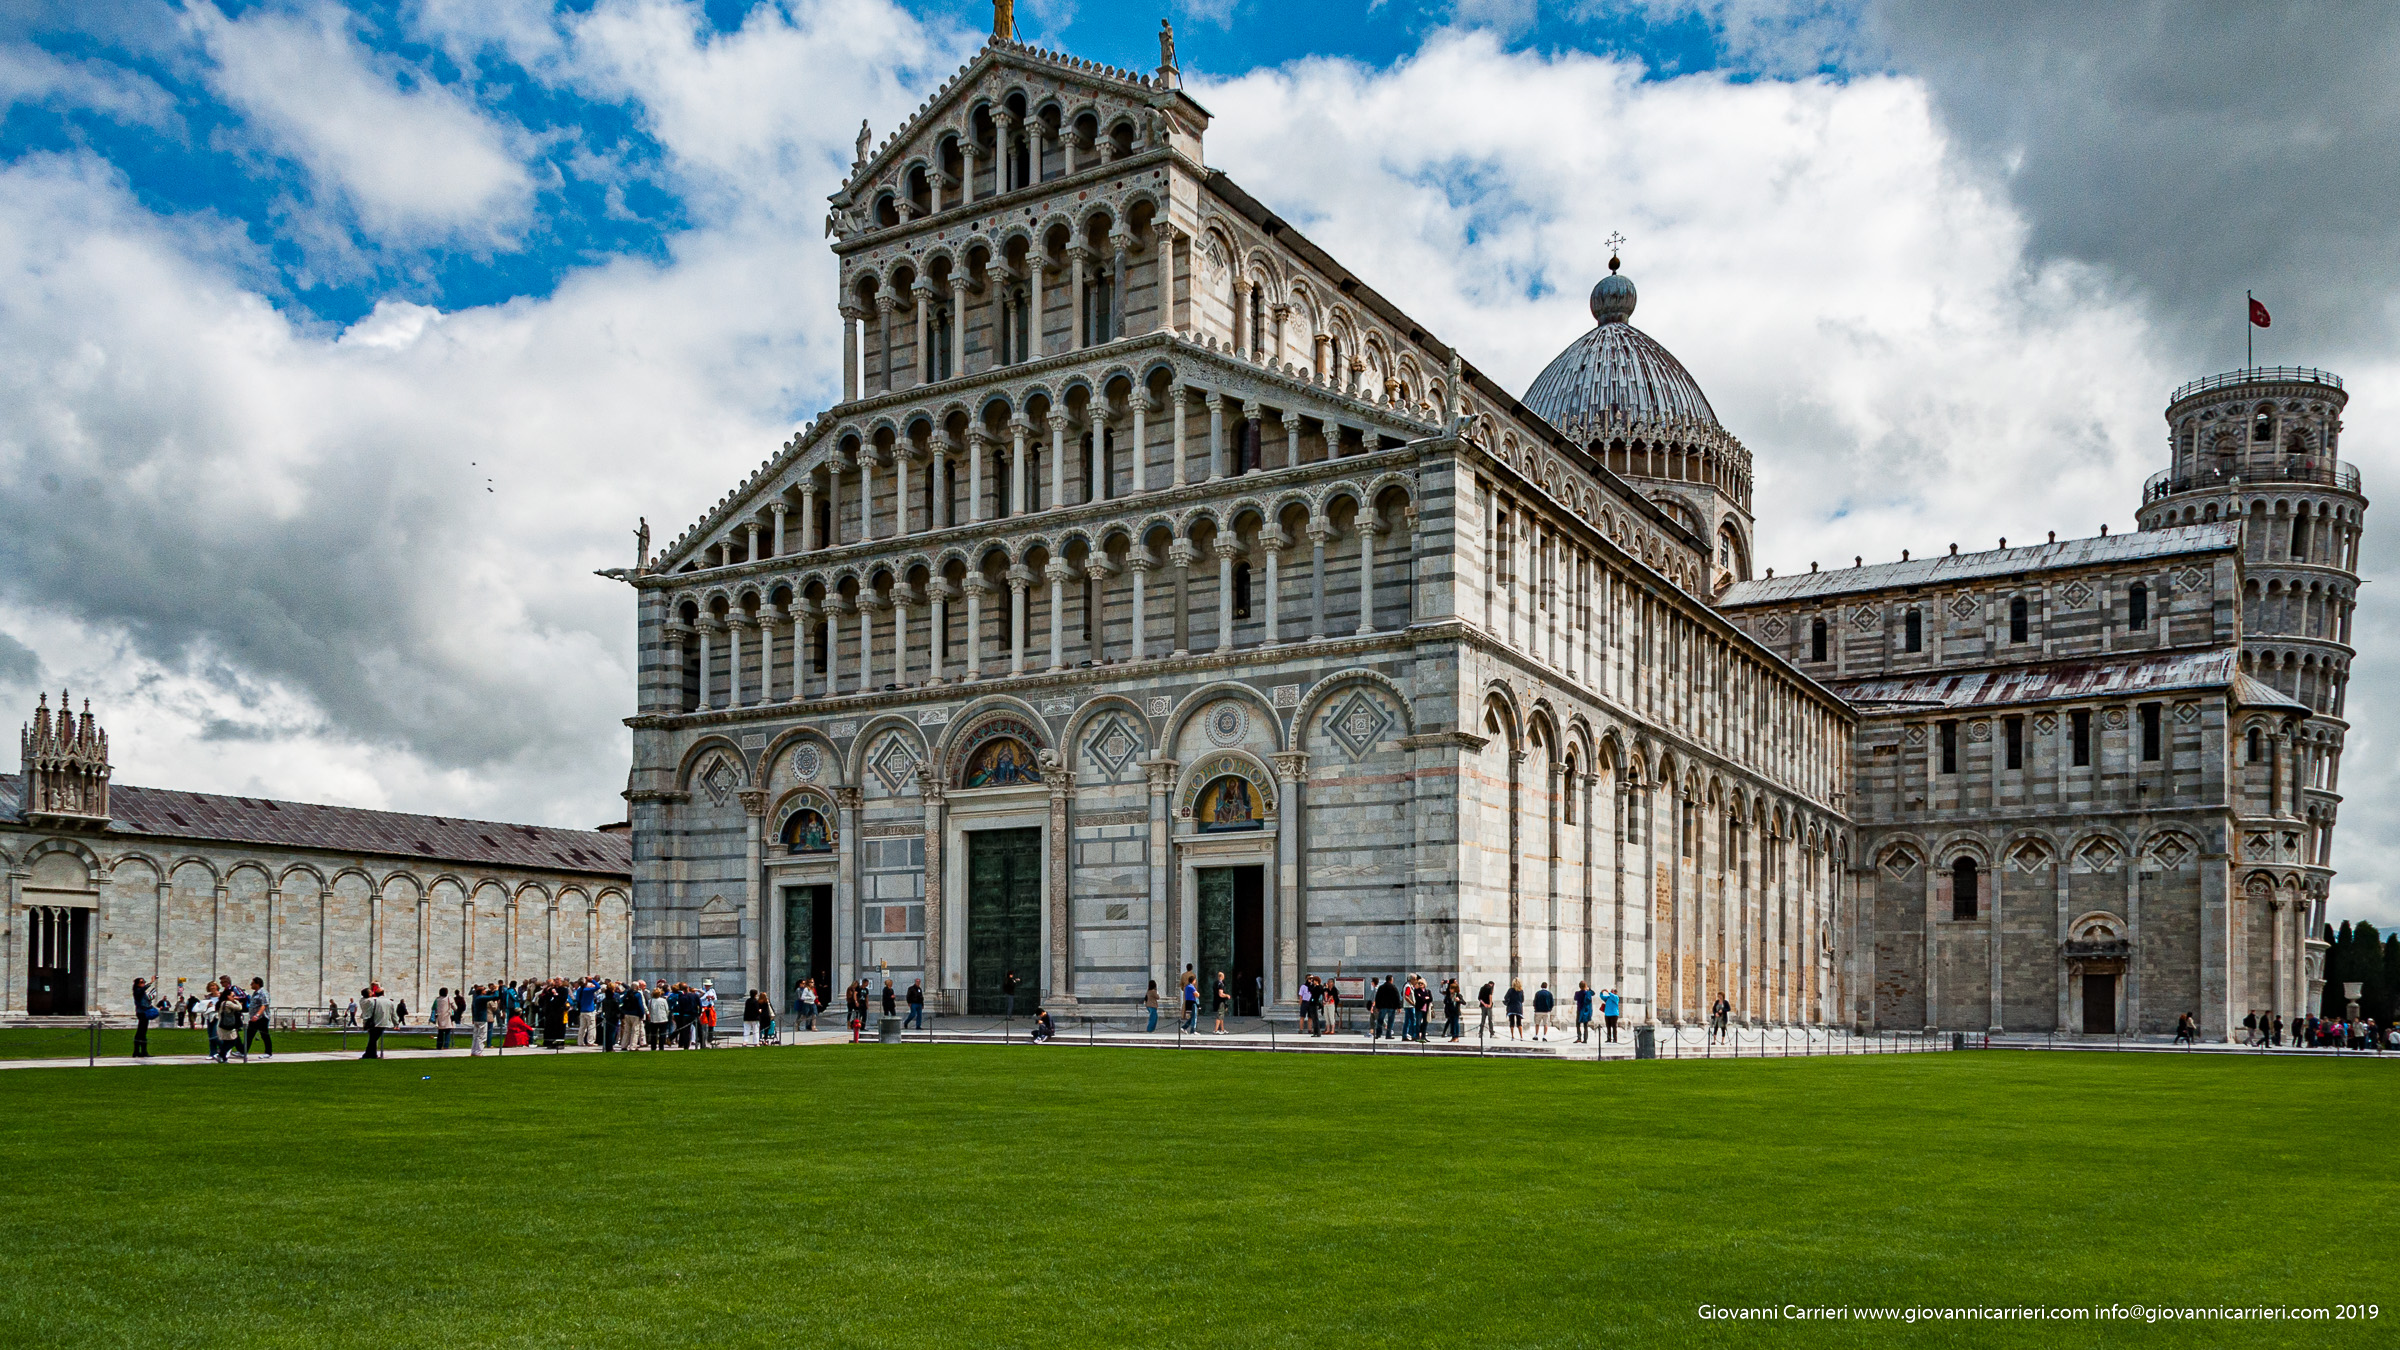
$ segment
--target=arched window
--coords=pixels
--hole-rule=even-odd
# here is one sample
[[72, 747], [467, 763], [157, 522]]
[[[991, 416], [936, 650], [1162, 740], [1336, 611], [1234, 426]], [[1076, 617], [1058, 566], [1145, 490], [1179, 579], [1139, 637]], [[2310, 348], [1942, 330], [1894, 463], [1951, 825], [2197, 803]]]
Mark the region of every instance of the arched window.
[[803, 809], [794, 813], [783, 831], [783, 841], [789, 853], [797, 855], [829, 853], [834, 850], [833, 836], [822, 813], [813, 809]]
[[1580, 781], [1575, 753], [1571, 750], [1563, 764], [1562, 785], [1562, 822], [1569, 825], [1577, 823], [1577, 802], [1580, 790]]
[[2310, 537], [2310, 518], [2307, 507], [2304, 503], [2292, 520], [2288, 552], [2291, 559], [2297, 561], [2306, 561], [2308, 557]]
[[1922, 651], [1922, 616], [1920, 608], [1912, 607], [1906, 612], [1904, 630], [1904, 652], [1915, 653]]
[[2011, 599], [2009, 609], [2010, 634], [2009, 641], [2013, 643], [2024, 643], [2028, 641], [2029, 621], [2029, 609], [2027, 600], [2020, 596]]
[[2131, 630], [2142, 631], [2147, 629], [2149, 621], [2149, 594], [2146, 583], [2136, 581], [2130, 586], [2128, 592], [2128, 623]]
[[2271, 405], [2262, 404], [2256, 411], [2253, 422], [2251, 439], [2255, 442], [2271, 442], [2273, 438], [2273, 420]]
[[2261, 729], [2255, 725], [2248, 729], [2246, 737], [2246, 762], [2254, 764], [2260, 762], [2263, 756], [2263, 737]]
[[1979, 870], [1976, 862], [1972, 857], [1962, 856], [1954, 861], [1952, 868], [1952, 883], [1953, 919], [1960, 921], [1976, 920], [1979, 910]]
[[1828, 626], [1826, 620], [1820, 617], [1812, 620], [1810, 645], [1812, 661], [1821, 662], [1827, 659]]
[[1232, 576], [1233, 588], [1232, 593], [1233, 617], [1237, 619], [1247, 619], [1251, 617], [1252, 601], [1252, 578], [1251, 565], [1245, 561], [1238, 561], [1233, 565]]
[[1194, 812], [1198, 828], [1204, 832], [1221, 832], [1262, 829], [1264, 823], [1262, 806], [1255, 786], [1242, 776], [1229, 774], [1212, 781], [1202, 791], [1196, 803]]

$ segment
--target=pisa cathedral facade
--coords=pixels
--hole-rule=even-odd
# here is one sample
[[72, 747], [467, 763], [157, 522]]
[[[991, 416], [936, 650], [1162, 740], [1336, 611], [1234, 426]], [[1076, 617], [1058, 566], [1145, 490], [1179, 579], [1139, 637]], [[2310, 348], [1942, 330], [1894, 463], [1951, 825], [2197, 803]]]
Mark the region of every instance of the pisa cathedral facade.
[[2319, 372], [2206, 382], [2175, 400], [2193, 444], [2148, 491], [2138, 535], [1754, 579], [1751, 459], [1676, 358], [1630, 324], [1637, 295], [1614, 261], [1592, 296], [1595, 321], [1519, 398], [1204, 162], [1207, 112], [1181, 89], [1170, 44], [1154, 74], [1115, 70], [996, 37], [889, 139], [861, 147], [829, 219], [842, 299], [844, 394], [678, 538], [619, 573], [636, 591], [641, 659], [631, 784], [636, 974], [774, 989], [920, 979], [937, 1010], [989, 1011], [1010, 972], [1054, 1007], [1124, 1008], [1190, 970], [1227, 973], [1243, 1010], [1285, 1008], [1306, 976], [1402, 974], [1618, 989], [1636, 1020], [1693, 1021], [1721, 994], [1752, 1022], [2158, 1031], [2189, 1010], [2220, 1036], [2251, 1007], [2309, 1007], [2330, 855], [2360, 492], [2335, 459], [2340, 383]]

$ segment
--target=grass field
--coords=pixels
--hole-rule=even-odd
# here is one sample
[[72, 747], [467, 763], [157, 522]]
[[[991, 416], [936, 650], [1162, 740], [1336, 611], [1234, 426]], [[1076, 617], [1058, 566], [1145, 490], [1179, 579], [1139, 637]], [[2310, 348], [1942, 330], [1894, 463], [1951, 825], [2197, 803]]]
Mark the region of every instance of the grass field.
[[[5, 1073], [0, 1143], [12, 1279], [0, 1291], [0, 1344], [59, 1346], [1155, 1346], [1205, 1350], [1263, 1347], [1750, 1345], [2393, 1345], [2400, 1337], [2392, 1154], [2399, 1065], [2211, 1056], [1967, 1053], [1842, 1060], [1586, 1064], [1056, 1048], [844, 1046], [753, 1052]], [[1733, 1324], [1700, 1320], [1699, 1305], [2380, 1305], [2379, 1320], [2306, 1324]]]
[[[0, 1030], [0, 1060], [61, 1058], [82, 1059], [94, 1051], [89, 1029], [79, 1027], [13, 1027]], [[273, 1043], [282, 1052], [363, 1051], [364, 1033], [358, 1028], [276, 1030]], [[152, 1027], [147, 1042], [153, 1056], [208, 1054], [206, 1030], [199, 1027]], [[96, 1053], [102, 1057], [130, 1056], [135, 1032], [129, 1028], [103, 1028]], [[421, 1023], [386, 1034], [391, 1048], [430, 1049], [434, 1043], [434, 1031]], [[465, 1045], [466, 1030], [460, 1029], [454, 1043]]]

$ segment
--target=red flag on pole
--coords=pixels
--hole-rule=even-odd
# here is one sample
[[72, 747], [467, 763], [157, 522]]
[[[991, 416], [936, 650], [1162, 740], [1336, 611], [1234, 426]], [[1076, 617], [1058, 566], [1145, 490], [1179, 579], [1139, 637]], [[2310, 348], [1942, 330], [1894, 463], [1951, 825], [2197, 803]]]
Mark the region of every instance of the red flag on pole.
[[2271, 327], [2271, 318], [2267, 308], [2254, 298], [2249, 298], [2249, 323], [2262, 329]]

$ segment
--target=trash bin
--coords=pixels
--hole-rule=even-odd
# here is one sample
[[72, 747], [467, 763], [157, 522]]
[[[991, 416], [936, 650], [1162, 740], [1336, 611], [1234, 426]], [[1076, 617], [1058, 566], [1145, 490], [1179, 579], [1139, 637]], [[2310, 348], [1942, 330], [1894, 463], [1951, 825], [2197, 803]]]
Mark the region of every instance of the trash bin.
[[903, 1042], [902, 1019], [896, 1016], [886, 1016], [879, 1019], [878, 1042], [885, 1044], [899, 1044]]
[[1955, 1051], [1964, 1051], [1967, 1047], [1967, 1037], [1965, 1033], [1953, 1033], [1951, 1049]]
[[1636, 1059], [1653, 1059], [1657, 1058], [1656, 1029], [1651, 1026], [1639, 1026], [1634, 1029], [1634, 1055]]

